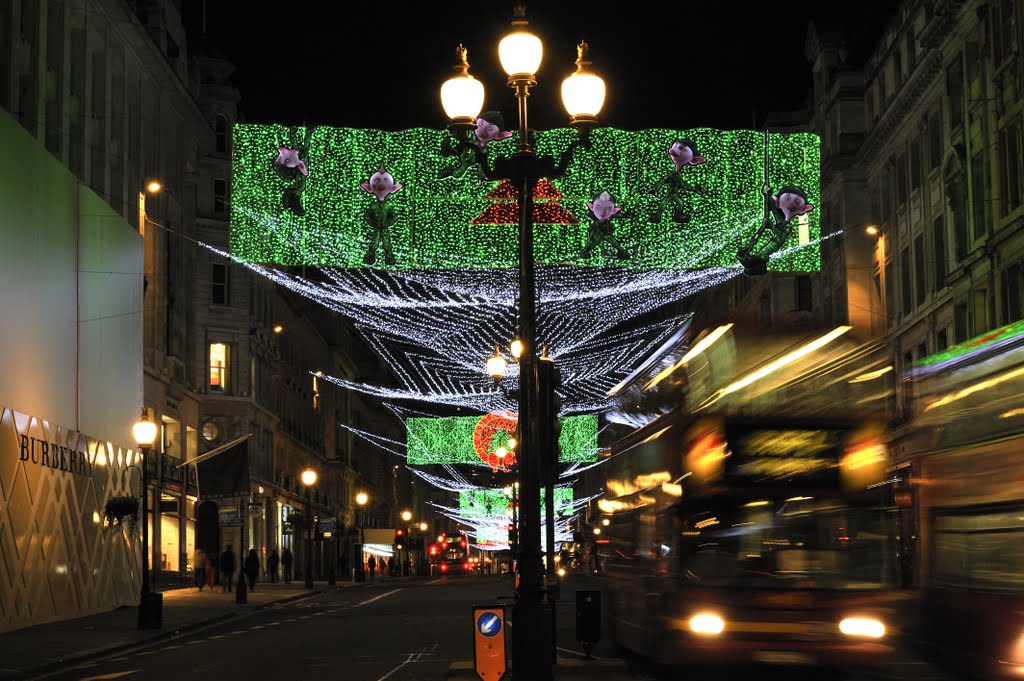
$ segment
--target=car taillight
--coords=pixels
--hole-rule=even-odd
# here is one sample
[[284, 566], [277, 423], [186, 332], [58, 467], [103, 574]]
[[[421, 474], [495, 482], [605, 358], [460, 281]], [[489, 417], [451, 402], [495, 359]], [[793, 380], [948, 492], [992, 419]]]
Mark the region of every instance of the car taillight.
[[448, 569], [448, 568], [447, 564], [441, 564], [440, 568], [442, 572], [446, 572]]
[[468, 572], [470, 569], [470, 565], [467, 561], [467, 563], [464, 563], [463, 566], [464, 571]]

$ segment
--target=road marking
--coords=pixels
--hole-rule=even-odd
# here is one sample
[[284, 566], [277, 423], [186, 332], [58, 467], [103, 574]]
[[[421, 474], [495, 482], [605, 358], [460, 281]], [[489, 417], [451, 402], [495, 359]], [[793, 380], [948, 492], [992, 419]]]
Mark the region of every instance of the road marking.
[[119, 672], [114, 672], [110, 673], [82, 678], [80, 681], [105, 681], [129, 675], [141, 671], [138, 669]]
[[[197, 640], [188, 642], [187, 645], [197, 645], [203, 643], [207, 642], [206, 641], [205, 639], [200, 639], [202, 640]], [[147, 654], [152, 654], [150, 653], [144, 653]]]
[[[576, 650], [562, 648], [556, 646], [556, 650], [582, 658], [586, 657], [586, 654]], [[604, 659], [594, 655], [589, 655], [590, 659], [599, 660]]]
[[267, 625], [255, 625], [251, 627], [250, 626], [250, 630], [255, 630], [264, 628]]
[[377, 681], [383, 681], [407, 665], [414, 662], [419, 662], [425, 656], [429, 656], [433, 654], [439, 644], [434, 644], [428, 651], [425, 645], [423, 650], [417, 653], [408, 653], [406, 660], [391, 670], [386, 674], [378, 679]]
[[234, 635], [241, 634], [245, 633], [245, 630], [236, 630], [228, 633], [230, 633], [230, 635]]
[[162, 649], [165, 650], [172, 650], [177, 649], [182, 647], [181, 643], [176, 645], [172, 645], [166, 646]]
[[220, 635], [216, 635], [209, 637], [211, 640], [223, 638], [226, 636], [222, 634]]
[[362, 602], [355, 604], [349, 607], [360, 607], [394, 594], [399, 592], [403, 589], [394, 589], [394, 590], [381, 594]]
[[432, 581], [427, 582], [427, 585], [430, 585], [445, 581], [445, 578], [442, 577]]

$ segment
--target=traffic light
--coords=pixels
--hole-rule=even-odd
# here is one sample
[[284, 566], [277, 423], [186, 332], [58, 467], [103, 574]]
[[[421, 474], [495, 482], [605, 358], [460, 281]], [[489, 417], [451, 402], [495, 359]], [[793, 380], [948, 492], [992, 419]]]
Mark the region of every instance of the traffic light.
[[401, 550], [403, 547], [405, 536], [404, 529], [400, 528], [395, 530], [395, 536], [394, 545], [397, 550]]
[[515, 529], [514, 525], [510, 523], [508, 526], [508, 542], [509, 546], [514, 546], [515, 542]]

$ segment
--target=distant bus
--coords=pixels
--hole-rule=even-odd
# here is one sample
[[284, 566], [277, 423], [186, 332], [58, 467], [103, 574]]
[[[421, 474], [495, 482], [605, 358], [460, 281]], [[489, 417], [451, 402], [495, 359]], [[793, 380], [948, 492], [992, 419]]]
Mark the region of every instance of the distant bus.
[[469, 558], [469, 545], [467, 535], [463, 532], [450, 532], [439, 535], [435, 544], [430, 547], [430, 559], [435, 568], [435, 572], [442, 575], [469, 574], [472, 568]]

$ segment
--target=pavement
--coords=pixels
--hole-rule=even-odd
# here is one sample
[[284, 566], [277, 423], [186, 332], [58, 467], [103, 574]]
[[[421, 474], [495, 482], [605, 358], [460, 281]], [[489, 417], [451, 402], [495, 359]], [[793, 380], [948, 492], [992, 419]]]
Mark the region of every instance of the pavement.
[[[163, 600], [161, 629], [139, 630], [136, 605], [78, 618], [45, 623], [0, 634], [0, 681], [23, 681], [40, 678], [74, 665], [105, 658], [168, 638], [247, 616], [256, 610], [303, 599], [337, 588], [358, 588], [364, 584], [338, 580], [336, 585], [328, 585], [326, 581], [315, 582], [312, 589], [305, 588], [303, 580], [290, 583], [259, 583], [255, 590], [247, 591], [245, 604], [236, 603], [236, 592], [224, 592], [218, 587], [199, 591], [194, 587], [161, 590]], [[636, 679], [627, 673], [623, 660], [594, 658], [560, 654], [554, 673], [555, 681], [573, 681], [577, 679], [608, 681]], [[448, 673], [449, 678], [477, 679], [471, 660], [452, 663]]]

